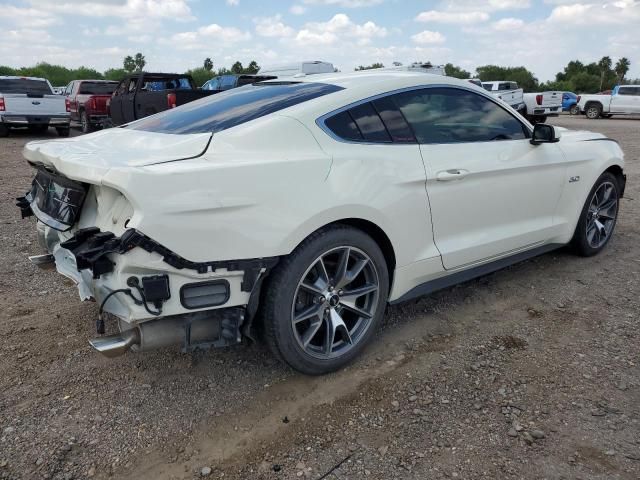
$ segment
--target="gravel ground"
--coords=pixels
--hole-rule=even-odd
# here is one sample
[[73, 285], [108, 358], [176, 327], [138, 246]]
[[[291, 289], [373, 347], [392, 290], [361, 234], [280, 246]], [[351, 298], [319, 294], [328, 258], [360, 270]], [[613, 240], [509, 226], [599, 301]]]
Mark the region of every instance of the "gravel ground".
[[22, 133], [0, 141], [2, 173], [0, 200], [0, 479], [80, 479], [87, 478], [186, 479], [203, 477], [233, 479], [461, 478], [640, 479], [640, 362], [638, 345], [640, 321], [640, 121], [627, 119], [596, 120], [563, 116], [550, 122], [561, 126], [600, 131], [619, 141], [626, 153], [629, 180], [615, 237], [603, 254], [586, 260], [560, 250], [417, 301], [388, 309], [384, 327], [374, 345], [360, 361], [344, 371], [319, 378], [304, 377], [277, 363], [259, 344], [190, 355], [169, 350], [108, 360], [91, 351], [86, 340], [94, 334], [96, 305], [79, 303], [75, 289], [54, 272], [42, 272], [28, 264], [27, 255], [39, 254], [32, 221], [20, 220], [12, 200], [27, 189], [32, 173], [21, 157], [21, 147], [34, 137]]

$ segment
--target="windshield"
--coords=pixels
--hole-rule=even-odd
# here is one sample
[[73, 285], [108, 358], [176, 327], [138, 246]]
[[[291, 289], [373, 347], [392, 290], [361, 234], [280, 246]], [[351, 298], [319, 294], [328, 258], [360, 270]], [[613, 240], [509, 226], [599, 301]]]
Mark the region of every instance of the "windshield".
[[43, 80], [25, 79], [20, 78], [12, 79], [3, 78], [5, 79], [0, 79], [0, 93], [26, 94], [45, 95], [49, 95], [53, 93], [47, 82]]
[[319, 83], [257, 83], [225, 91], [140, 120], [126, 126], [131, 129], [163, 133], [182, 134], [218, 132], [318, 97], [341, 90], [339, 86]]
[[116, 82], [112, 83], [100, 82], [82, 82], [79, 89], [79, 94], [100, 95], [111, 95], [117, 86]]

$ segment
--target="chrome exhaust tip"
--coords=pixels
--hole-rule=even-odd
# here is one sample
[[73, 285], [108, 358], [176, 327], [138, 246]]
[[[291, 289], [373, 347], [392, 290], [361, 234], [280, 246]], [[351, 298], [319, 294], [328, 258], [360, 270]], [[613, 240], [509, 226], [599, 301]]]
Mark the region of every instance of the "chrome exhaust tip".
[[127, 352], [132, 346], [140, 344], [140, 334], [138, 328], [133, 328], [114, 335], [95, 338], [89, 341], [89, 344], [98, 352], [109, 358], [117, 357]]
[[51, 270], [55, 268], [55, 259], [53, 255], [49, 254], [45, 254], [43, 255], [29, 256], [29, 261], [34, 265], [44, 270]]

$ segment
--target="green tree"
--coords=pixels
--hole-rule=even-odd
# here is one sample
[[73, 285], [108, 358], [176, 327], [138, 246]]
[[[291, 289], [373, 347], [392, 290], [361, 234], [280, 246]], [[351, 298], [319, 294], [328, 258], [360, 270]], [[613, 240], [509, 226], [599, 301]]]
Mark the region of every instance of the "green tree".
[[456, 78], [463, 79], [467, 79], [471, 77], [471, 73], [459, 67], [455, 66], [451, 63], [447, 63], [445, 66], [445, 75]]
[[135, 56], [134, 59], [135, 66], [137, 71], [142, 71], [144, 68], [146, 64], [145, 56], [138, 52]]
[[384, 68], [384, 66], [382, 63], [378, 62], [372, 64], [367, 66], [363, 66], [361, 65], [355, 68], [355, 71], [371, 70], [372, 69]]
[[123, 61], [123, 66], [125, 71], [129, 73], [133, 72], [136, 68], [136, 64], [134, 58], [130, 56], [126, 56]]
[[504, 67], [493, 65], [486, 65], [477, 68], [476, 77], [483, 81], [497, 81], [502, 80], [515, 81], [526, 92], [533, 92], [537, 90], [539, 86], [537, 78], [528, 70], [524, 67]]
[[243, 67], [241, 62], [240, 61], [236, 61], [231, 67], [231, 72], [234, 74], [240, 74], [244, 73], [244, 67]]
[[214, 66], [212, 60], [208, 57], [204, 60], [203, 67], [206, 71], [210, 72], [212, 71]]
[[577, 93], [595, 93], [598, 91], [602, 91], [599, 88], [601, 80], [598, 75], [591, 74], [587, 71], [583, 71], [573, 76], [570, 81], [573, 87], [571, 90]]
[[106, 70], [104, 73], [104, 78], [108, 80], [119, 81], [123, 79], [127, 74], [126, 70], [121, 68], [115, 69], [117, 68], [113, 68]]
[[256, 61], [252, 60], [249, 64], [244, 70], [243, 73], [250, 74], [257, 74], [260, 68]]
[[600, 91], [602, 91], [606, 75], [611, 71], [612, 65], [612, 59], [608, 56], [603, 56], [598, 63], [600, 74]]
[[614, 70], [616, 72], [618, 83], [623, 83], [625, 75], [626, 75], [630, 68], [631, 62], [625, 57], [621, 57], [616, 63]]
[[200, 87], [214, 76], [214, 72], [208, 70], [204, 67], [199, 67], [187, 71], [185, 73], [192, 76], [196, 85], [196, 86]]

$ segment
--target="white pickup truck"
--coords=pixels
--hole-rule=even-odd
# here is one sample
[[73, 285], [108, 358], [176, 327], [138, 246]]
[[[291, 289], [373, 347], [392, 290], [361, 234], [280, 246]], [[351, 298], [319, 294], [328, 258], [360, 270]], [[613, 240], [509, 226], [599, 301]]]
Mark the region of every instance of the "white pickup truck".
[[603, 95], [599, 94], [591, 95], [579, 95], [577, 104], [580, 112], [585, 114], [588, 119], [596, 119], [600, 117], [609, 118], [613, 115], [627, 115], [640, 114], [640, 85], [621, 85], [615, 87], [610, 95]]
[[563, 92], [559, 91], [545, 91], [547, 92], [531, 93], [524, 93], [524, 101], [526, 105], [525, 116], [533, 123], [544, 123], [548, 116], [558, 116], [562, 110], [562, 96]]
[[50, 126], [55, 127], [59, 135], [65, 137], [69, 135], [70, 127], [70, 115], [65, 97], [54, 94], [51, 85], [46, 79], [33, 77], [0, 76], [0, 137], [8, 135], [11, 128], [26, 127], [36, 133], [44, 133]]
[[526, 107], [524, 100], [524, 93], [522, 88], [519, 88], [517, 82], [507, 81], [487, 81], [482, 83], [482, 87], [496, 97], [502, 100], [511, 106], [515, 110], [522, 114], [523, 114]]

